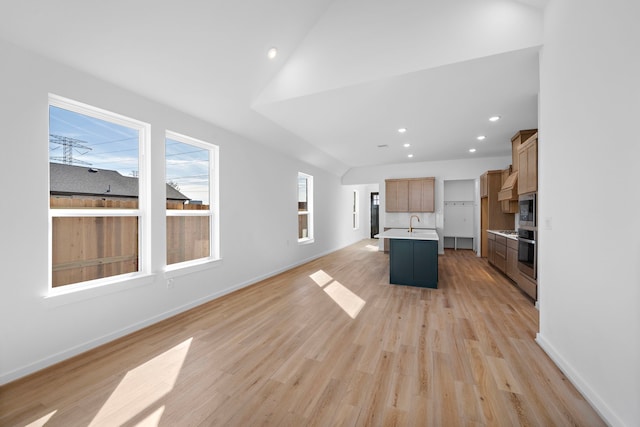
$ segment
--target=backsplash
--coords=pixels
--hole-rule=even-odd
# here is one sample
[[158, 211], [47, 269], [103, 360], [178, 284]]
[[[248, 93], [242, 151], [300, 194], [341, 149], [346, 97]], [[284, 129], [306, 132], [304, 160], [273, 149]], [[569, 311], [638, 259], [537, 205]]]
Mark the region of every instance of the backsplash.
[[385, 214], [384, 227], [388, 227], [409, 228], [410, 216], [415, 215], [420, 219], [420, 222], [413, 220], [413, 226], [416, 228], [436, 228], [436, 223], [437, 213], [392, 213], [388, 212]]

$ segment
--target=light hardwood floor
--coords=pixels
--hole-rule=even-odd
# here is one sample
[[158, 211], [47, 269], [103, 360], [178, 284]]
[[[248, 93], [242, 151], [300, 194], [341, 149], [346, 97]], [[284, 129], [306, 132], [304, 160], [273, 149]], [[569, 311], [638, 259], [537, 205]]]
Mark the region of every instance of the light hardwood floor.
[[377, 251], [377, 241], [365, 240], [347, 248], [211, 302], [55, 366], [0, 388], [0, 425], [86, 426], [90, 425], [243, 426], [600, 426], [605, 424], [533, 340], [538, 327], [538, 313], [531, 302], [504, 277], [470, 251], [449, 251], [439, 258], [439, 290], [388, 285], [388, 256]]

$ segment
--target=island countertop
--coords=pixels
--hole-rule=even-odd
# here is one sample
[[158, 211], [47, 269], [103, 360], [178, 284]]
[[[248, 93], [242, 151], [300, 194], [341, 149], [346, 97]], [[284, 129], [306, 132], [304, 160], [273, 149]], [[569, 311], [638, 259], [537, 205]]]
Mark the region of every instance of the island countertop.
[[432, 229], [415, 229], [411, 232], [409, 232], [409, 229], [389, 229], [378, 235], [379, 238], [398, 239], [425, 240], [439, 240], [436, 230]]

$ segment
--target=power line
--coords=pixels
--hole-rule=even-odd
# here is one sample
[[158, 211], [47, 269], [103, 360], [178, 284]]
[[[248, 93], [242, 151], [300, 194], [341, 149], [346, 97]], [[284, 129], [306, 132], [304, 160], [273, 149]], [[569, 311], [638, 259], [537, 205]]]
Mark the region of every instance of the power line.
[[206, 151], [208, 151], [203, 149], [199, 149], [197, 150], [189, 151], [174, 153], [164, 155], [167, 157], [176, 156], [186, 154], [197, 153]]

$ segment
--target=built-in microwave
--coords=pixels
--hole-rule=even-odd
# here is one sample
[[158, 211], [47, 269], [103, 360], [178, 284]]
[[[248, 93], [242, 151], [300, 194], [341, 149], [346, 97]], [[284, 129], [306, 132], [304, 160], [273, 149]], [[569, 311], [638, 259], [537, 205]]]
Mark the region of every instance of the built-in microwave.
[[522, 227], [536, 227], [536, 196], [535, 192], [530, 194], [526, 194], [519, 197], [519, 225]]

